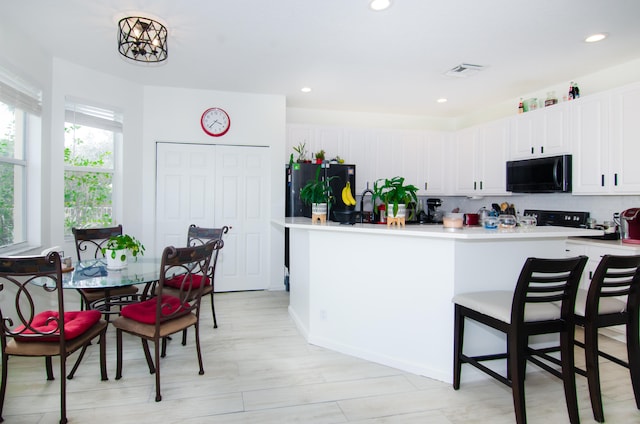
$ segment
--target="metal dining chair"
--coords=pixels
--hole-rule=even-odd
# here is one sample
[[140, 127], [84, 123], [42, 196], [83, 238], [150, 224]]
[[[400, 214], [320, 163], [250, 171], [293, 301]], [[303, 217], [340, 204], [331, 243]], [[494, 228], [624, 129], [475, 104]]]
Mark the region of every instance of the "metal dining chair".
[[[0, 388], [0, 421], [3, 421], [2, 415], [7, 387], [8, 368], [10, 356], [35, 357], [45, 357], [47, 380], [54, 380], [52, 358], [59, 357], [60, 369], [60, 423], [67, 423], [66, 404], [66, 380], [73, 378], [86, 348], [91, 344], [94, 339], [99, 338], [101, 380], [107, 380], [106, 355], [106, 335], [107, 322], [101, 318], [101, 313], [95, 310], [79, 311], [65, 311], [62, 281], [62, 269], [58, 252], [52, 252], [44, 256], [18, 257], [0, 257], [0, 288], [3, 300], [0, 315], [1, 319], [0, 338], [2, 353], [2, 380]], [[83, 349], [68, 377], [66, 371], [66, 359], [79, 349]]]
[[[194, 327], [196, 348], [200, 376], [204, 373], [199, 334], [199, 314], [204, 285], [194, 286], [193, 280], [206, 278], [212, 254], [222, 246], [222, 240], [215, 240], [204, 245], [183, 248], [167, 247], [163, 250], [160, 277], [155, 291], [156, 296], [143, 301], [124, 306], [121, 311], [121, 315], [111, 322], [116, 329], [117, 357], [116, 380], [122, 379], [123, 357], [123, 332], [141, 338], [145, 355], [150, 373], [155, 374], [156, 380], [156, 401], [161, 401], [160, 378], [160, 345], [162, 339], [190, 327]], [[175, 296], [165, 293], [165, 281], [176, 278], [181, 280], [182, 290]], [[154, 354], [153, 359], [148, 344], [150, 340], [154, 345]]]
[[[72, 232], [74, 236], [78, 262], [84, 259], [104, 258], [102, 251], [110, 237], [123, 234], [122, 224], [114, 227], [94, 228], [72, 228]], [[138, 290], [135, 286], [122, 287], [107, 289], [78, 289], [82, 299], [81, 304], [84, 310], [90, 308], [97, 309], [103, 312], [108, 322], [111, 312], [111, 306], [130, 302], [134, 300]]]

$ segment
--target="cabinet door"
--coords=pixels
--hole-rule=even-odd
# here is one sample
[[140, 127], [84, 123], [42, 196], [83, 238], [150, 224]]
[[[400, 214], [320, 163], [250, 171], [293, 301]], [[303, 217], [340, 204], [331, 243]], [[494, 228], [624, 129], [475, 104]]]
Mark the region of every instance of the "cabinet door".
[[425, 142], [425, 136], [423, 131], [404, 131], [398, 134], [398, 139], [395, 144], [396, 148], [401, 150], [393, 153], [400, 153], [401, 162], [400, 167], [397, 171], [396, 175], [400, 176], [405, 178], [405, 183], [414, 185], [420, 189], [423, 164], [422, 162]]
[[343, 142], [343, 138], [344, 130], [341, 128], [318, 128], [316, 131], [315, 141], [312, 145], [312, 150], [310, 153], [312, 161], [315, 157], [315, 154], [321, 150], [325, 150], [325, 159], [329, 160], [339, 156], [344, 157]]
[[539, 112], [532, 111], [513, 117], [510, 124], [511, 128], [510, 132], [512, 136], [513, 141], [512, 141], [510, 158], [513, 160], [526, 159], [534, 157], [534, 125], [538, 125], [538, 121], [533, 119], [538, 115], [535, 114]]
[[474, 127], [457, 131], [455, 138], [455, 152], [454, 156], [455, 160], [455, 179], [454, 194], [465, 195], [474, 195], [479, 188], [478, 184], [475, 178], [476, 170], [477, 129]]
[[573, 146], [573, 171], [572, 190], [574, 194], [606, 194], [615, 182], [614, 177], [609, 170], [609, 94], [604, 94], [585, 97], [571, 102], [571, 115]]
[[442, 133], [437, 133], [428, 133], [426, 137], [426, 142], [422, 153], [423, 163], [422, 179], [419, 187], [421, 194], [432, 195], [436, 195], [446, 194], [446, 172], [450, 167], [450, 162], [446, 161], [447, 156], [445, 151], [446, 145], [446, 136]]
[[568, 103], [562, 103], [515, 116], [511, 121], [511, 132], [513, 139], [510, 156], [512, 160], [558, 155], [571, 152], [570, 125], [570, 111]]
[[540, 154], [545, 156], [552, 155], [558, 155], [567, 153], [571, 153], [570, 124], [570, 102], [562, 103], [547, 107], [543, 110], [544, 122], [544, 130]]
[[364, 191], [368, 182], [369, 188], [373, 188], [373, 184], [377, 174], [377, 149], [371, 131], [359, 129], [350, 129], [345, 132], [345, 151], [344, 156], [340, 155], [347, 163], [356, 165], [356, 184], [355, 193], [359, 194]]
[[477, 172], [476, 173], [477, 187], [482, 195], [499, 194], [506, 194], [506, 162], [508, 157], [509, 139], [509, 120], [497, 120], [489, 123], [480, 127], [477, 141], [478, 147], [476, 150], [478, 162], [476, 165]]
[[634, 194], [640, 194], [640, 167], [637, 162], [640, 157], [640, 83], [614, 91], [612, 98], [611, 129], [610, 172], [618, 179], [613, 187], [613, 191], [617, 193]]

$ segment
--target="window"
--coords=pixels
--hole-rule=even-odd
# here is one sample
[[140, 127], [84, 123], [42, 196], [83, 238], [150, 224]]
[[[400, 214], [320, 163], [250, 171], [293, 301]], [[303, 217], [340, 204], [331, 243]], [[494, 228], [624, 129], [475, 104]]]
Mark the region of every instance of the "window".
[[109, 226], [114, 223], [113, 210], [113, 184], [115, 169], [115, 150], [122, 136], [122, 117], [114, 111], [67, 100], [65, 120], [65, 144], [64, 153], [65, 175], [64, 181], [65, 235], [71, 235], [73, 227], [85, 228]]
[[[26, 243], [27, 239], [27, 207], [26, 203], [27, 195], [27, 143], [29, 139], [35, 140], [41, 134], [30, 134], [31, 129], [39, 128], [41, 109], [41, 92], [0, 67], [0, 249], [4, 250], [10, 246]], [[30, 125], [37, 121], [37, 125]]]

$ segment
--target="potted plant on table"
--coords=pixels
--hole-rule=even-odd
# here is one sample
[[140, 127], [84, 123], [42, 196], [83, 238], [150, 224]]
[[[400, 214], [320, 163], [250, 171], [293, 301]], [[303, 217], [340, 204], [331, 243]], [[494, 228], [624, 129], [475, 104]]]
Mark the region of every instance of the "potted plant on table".
[[386, 206], [387, 216], [393, 218], [404, 218], [406, 211], [406, 204], [412, 201], [417, 203], [417, 194], [418, 189], [416, 186], [404, 183], [405, 178], [397, 176], [391, 179], [380, 179], [374, 182], [373, 195], [372, 201], [375, 205], [375, 199], [380, 199]]
[[107, 260], [107, 269], [121, 269], [127, 267], [127, 259], [130, 254], [134, 258], [144, 255], [145, 248], [143, 244], [134, 237], [126, 234], [114, 236], [109, 238], [106, 244], [102, 249], [103, 254]]
[[315, 179], [308, 181], [300, 191], [300, 198], [304, 204], [312, 205], [312, 218], [314, 222], [318, 219], [322, 222], [326, 222], [326, 217], [329, 203], [334, 201], [332, 189], [330, 185], [330, 181], [338, 177], [334, 176], [323, 179], [320, 178], [321, 166], [316, 169]]
[[325, 158], [325, 151], [323, 150], [321, 150], [315, 154], [316, 162], [316, 164], [322, 164]]

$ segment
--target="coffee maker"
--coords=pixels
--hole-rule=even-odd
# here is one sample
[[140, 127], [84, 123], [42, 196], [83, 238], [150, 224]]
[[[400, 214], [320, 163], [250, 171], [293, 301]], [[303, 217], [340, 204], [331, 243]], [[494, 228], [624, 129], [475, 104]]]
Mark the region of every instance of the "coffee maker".
[[426, 200], [427, 208], [427, 222], [432, 223], [441, 223], [443, 215], [442, 212], [437, 210], [442, 204], [442, 200], [437, 198], [429, 198]]
[[620, 214], [621, 234], [621, 240], [623, 243], [640, 244], [640, 208], [632, 208], [624, 211]]

